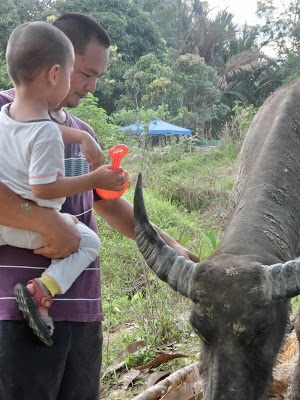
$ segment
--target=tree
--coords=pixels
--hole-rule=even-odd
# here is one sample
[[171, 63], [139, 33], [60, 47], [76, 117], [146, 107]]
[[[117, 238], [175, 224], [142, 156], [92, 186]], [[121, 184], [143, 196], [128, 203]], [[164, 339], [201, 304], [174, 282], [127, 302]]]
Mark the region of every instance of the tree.
[[116, 45], [125, 63], [134, 63], [142, 56], [151, 52], [161, 57], [165, 50], [165, 47], [161, 39], [157, 28], [147, 15], [140, 10], [138, 6], [128, 0], [57, 0], [56, 5], [56, 13], [61, 14], [67, 12], [81, 12], [89, 15], [104, 26], [111, 38], [113, 45]]
[[8, 75], [7, 72], [6, 64], [4, 59], [0, 60], [0, 90], [5, 90], [13, 86]]
[[262, 0], [257, 2], [258, 6], [257, 15], [261, 18], [265, 20], [265, 24], [261, 28], [261, 33], [265, 41], [264, 44], [272, 46], [277, 53], [280, 61], [286, 70], [287, 74], [286, 80], [289, 81], [299, 76], [300, 50], [300, 0], [289, 1], [288, 4], [282, 3], [286, 6], [282, 9], [279, 9], [274, 6], [273, 0]]
[[204, 59], [196, 55], [190, 54], [186, 54], [179, 57], [174, 64], [174, 79], [177, 84], [181, 86], [181, 90], [177, 97], [177, 110], [170, 108], [170, 112], [175, 114], [179, 112], [180, 118], [175, 118], [173, 122], [180, 123], [184, 118], [185, 122], [189, 121], [188, 127], [201, 135], [205, 130], [215, 137], [229, 110], [227, 106], [221, 102], [221, 92], [218, 86], [218, 77], [215, 70], [204, 62]]
[[265, 41], [264, 43], [273, 46], [277, 51], [280, 56], [285, 56], [287, 49], [296, 50], [299, 42], [299, 35], [298, 28], [300, 12], [300, 0], [289, 1], [287, 6], [286, 4], [283, 10], [275, 7], [273, 0], [261, 0], [257, 2], [257, 15], [266, 22], [261, 27], [260, 31]]
[[157, 25], [161, 35], [167, 43], [167, 46], [177, 49], [180, 53], [184, 45], [186, 36], [190, 31], [192, 25], [191, 16], [189, 12], [190, 7], [187, 1], [181, 0], [163, 0], [165, 1], [157, 0], [133, 0], [142, 10], [148, 13], [153, 22]]
[[118, 109], [123, 108], [127, 109], [131, 108], [135, 109], [143, 107], [150, 108], [155, 108], [162, 104], [166, 104], [168, 102], [170, 90], [173, 93], [176, 89], [172, 81], [173, 77], [172, 68], [168, 65], [161, 62], [154, 54], [151, 53], [140, 58], [135, 65], [127, 70], [124, 76], [126, 90], [117, 103]]
[[223, 101], [232, 109], [236, 100], [248, 105], [252, 104], [256, 107], [260, 106], [263, 102], [277, 87], [281, 85], [284, 77], [284, 71], [276, 61], [269, 57], [258, 49], [253, 48], [237, 54], [229, 58], [224, 67], [223, 75], [220, 79], [220, 86], [223, 92]]
[[122, 58], [122, 55], [118, 51], [117, 46], [110, 46], [110, 54], [108, 66], [107, 71], [98, 81], [95, 93], [95, 95], [99, 100], [99, 105], [105, 109], [110, 116], [116, 109], [116, 102], [125, 91], [124, 76], [125, 72], [128, 67]]
[[164, 43], [161, 39], [157, 28], [147, 15], [135, 4], [131, 3], [127, 0], [56, 0], [54, 12], [58, 15], [67, 12], [81, 12], [90, 16], [103, 25], [110, 35], [112, 44], [111, 53], [107, 74], [100, 80], [95, 93], [96, 97], [100, 99], [100, 105], [110, 114], [116, 110], [116, 102], [125, 92], [124, 74], [126, 70], [132, 66], [141, 56], [152, 53], [161, 58], [166, 50]]
[[94, 130], [99, 142], [103, 149], [109, 149], [112, 145], [116, 144], [116, 133], [119, 126], [115, 125], [111, 117], [107, 115], [106, 111], [102, 108], [98, 108], [98, 100], [93, 94], [89, 93], [80, 103], [78, 107], [71, 110], [68, 110], [74, 115], [81, 119], [90, 125]]
[[125, 73], [126, 94], [119, 99], [118, 104], [118, 109], [138, 109], [142, 107], [156, 109], [162, 105], [168, 106], [169, 116], [169, 122], [186, 125], [195, 132], [199, 132], [208, 127], [212, 130], [216, 132], [216, 126], [220, 121], [224, 121], [225, 116], [228, 111], [227, 107], [221, 104], [221, 93], [218, 87], [218, 78], [214, 69], [206, 64], [203, 59], [196, 55], [189, 54], [180, 56], [174, 63], [169, 65], [158, 60], [153, 54], [141, 57], [139, 61]]
[[13, 0], [15, 6], [17, 10], [18, 18], [19, 22], [22, 23], [39, 20], [46, 20], [47, 16], [51, 15], [51, 10], [56, 0]]
[[5, 54], [7, 42], [10, 34], [13, 29], [20, 23], [19, 19], [18, 12], [17, 8], [12, 0], [4, 0], [1, 2], [0, 25], [0, 53]]

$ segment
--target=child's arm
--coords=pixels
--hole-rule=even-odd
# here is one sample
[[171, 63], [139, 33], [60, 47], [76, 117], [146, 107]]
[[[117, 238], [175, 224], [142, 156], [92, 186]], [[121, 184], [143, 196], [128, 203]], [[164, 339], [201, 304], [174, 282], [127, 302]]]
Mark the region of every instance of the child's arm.
[[81, 144], [82, 150], [91, 169], [93, 171], [100, 166], [105, 164], [105, 158], [100, 146], [92, 136], [88, 132], [65, 126], [66, 125], [59, 125], [62, 132], [62, 136], [64, 144], [79, 143]]
[[60, 177], [54, 182], [46, 184], [31, 185], [31, 190], [36, 198], [45, 199], [52, 199], [70, 196], [79, 193], [91, 190], [95, 188], [101, 188], [101, 189], [118, 191], [122, 190], [127, 179], [127, 175], [122, 168], [120, 168], [113, 170], [108, 165], [104, 165], [89, 173], [73, 177]]

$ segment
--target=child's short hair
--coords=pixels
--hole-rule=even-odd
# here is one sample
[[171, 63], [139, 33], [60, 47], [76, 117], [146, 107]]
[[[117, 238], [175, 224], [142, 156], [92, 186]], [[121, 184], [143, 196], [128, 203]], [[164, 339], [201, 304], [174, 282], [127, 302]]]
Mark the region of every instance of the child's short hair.
[[110, 38], [106, 30], [96, 21], [87, 15], [81, 13], [75, 12], [70, 12], [62, 15], [55, 20], [53, 24], [68, 36], [72, 43], [76, 54], [83, 55], [85, 51], [86, 47], [90, 41], [95, 41], [106, 48], [110, 48]]
[[10, 36], [7, 47], [6, 56], [7, 67], [8, 73], [14, 84], [27, 83], [33, 80], [45, 69], [49, 68], [53, 65], [58, 64], [64, 67], [71, 56], [73, 51], [72, 44], [66, 35], [52, 24], [44, 22], [32, 22], [23, 24], [14, 29]]

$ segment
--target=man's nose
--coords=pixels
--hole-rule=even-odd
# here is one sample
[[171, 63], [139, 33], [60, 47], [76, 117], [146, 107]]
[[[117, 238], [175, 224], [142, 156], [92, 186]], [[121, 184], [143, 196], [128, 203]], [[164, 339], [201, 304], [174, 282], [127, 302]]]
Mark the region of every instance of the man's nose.
[[94, 93], [96, 89], [97, 81], [97, 77], [93, 78], [91, 76], [87, 82], [84, 87], [85, 90], [91, 93]]

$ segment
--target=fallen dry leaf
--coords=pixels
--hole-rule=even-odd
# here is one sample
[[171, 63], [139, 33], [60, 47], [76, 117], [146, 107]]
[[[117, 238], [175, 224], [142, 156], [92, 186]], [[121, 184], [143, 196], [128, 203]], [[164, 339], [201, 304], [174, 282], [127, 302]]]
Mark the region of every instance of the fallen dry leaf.
[[163, 398], [165, 400], [203, 400], [202, 385], [200, 382], [195, 382], [193, 383], [183, 384], [174, 391], [170, 393], [169, 391]]
[[196, 382], [200, 384], [201, 380], [201, 376], [200, 372], [199, 367], [198, 365], [195, 365], [193, 369], [187, 373], [187, 374], [182, 382], [180, 381], [175, 381], [172, 385], [169, 390], [161, 399], [165, 399], [170, 393], [174, 391], [183, 383], [188, 383], [190, 384]]
[[132, 382], [139, 376], [141, 375], [141, 371], [140, 371], [136, 369], [130, 369], [128, 373], [124, 375], [121, 382], [119, 383], [123, 384], [124, 388], [127, 389]]
[[156, 371], [156, 372], [149, 374], [148, 381], [148, 388], [153, 386], [154, 385], [161, 379], [169, 375], [170, 375], [170, 371]]
[[148, 368], [152, 368], [165, 362], [177, 358], [184, 358], [188, 356], [179, 353], [169, 354], [171, 353], [166, 353], [162, 352], [164, 353], [159, 354], [156, 358], [142, 366], [136, 368], [142, 371], [148, 369]]
[[127, 346], [121, 351], [107, 368], [107, 372], [111, 372], [119, 369], [125, 365], [124, 356], [124, 355], [128, 353], [131, 354], [135, 354], [140, 346], [142, 348], [146, 347], [146, 342], [144, 341], [138, 341], [136, 342], [131, 343]]

